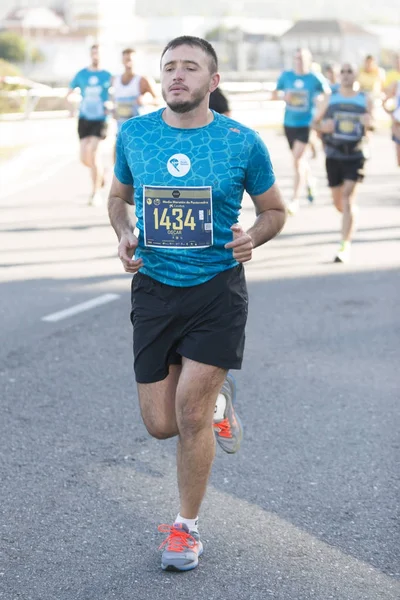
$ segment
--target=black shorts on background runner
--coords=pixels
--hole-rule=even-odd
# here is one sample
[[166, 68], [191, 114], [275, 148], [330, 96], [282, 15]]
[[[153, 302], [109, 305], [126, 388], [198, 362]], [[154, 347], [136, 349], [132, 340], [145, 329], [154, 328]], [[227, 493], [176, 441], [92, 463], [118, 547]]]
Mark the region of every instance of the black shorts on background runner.
[[107, 122], [104, 120], [88, 120], [83, 118], [79, 118], [78, 123], [78, 133], [80, 140], [90, 136], [97, 137], [103, 140], [107, 137]]
[[133, 325], [134, 366], [137, 383], [152, 383], [167, 378], [170, 364], [181, 364], [182, 356], [198, 362], [226, 369], [240, 369], [243, 357], [248, 306], [248, 297], [243, 265], [239, 265], [220, 273], [205, 283], [196, 286], [184, 287], [169, 286], [139, 272], [133, 277], [131, 297], [132, 302], [131, 321]]
[[292, 149], [296, 140], [306, 144], [309, 142], [310, 131], [310, 127], [292, 127], [284, 126], [285, 135], [287, 139], [290, 149]]
[[326, 158], [326, 168], [328, 180], [328, 187], [337, 187], [343, 184], [345, 180], [348, 180], [356, 182], [362, 182], [364, 178], [364, 170], [365, 158], [357, 158], [353, 160], [345, 160], [330, 158]]

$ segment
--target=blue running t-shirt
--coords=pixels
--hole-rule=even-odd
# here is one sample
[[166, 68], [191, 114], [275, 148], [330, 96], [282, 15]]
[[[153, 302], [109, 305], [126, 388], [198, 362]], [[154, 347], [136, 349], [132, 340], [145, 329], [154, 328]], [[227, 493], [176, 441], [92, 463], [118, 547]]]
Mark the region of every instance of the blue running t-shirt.
[[133, 185], [139, 242], [135, 257], [144, 260], [140, 272], [163, 283], [180, 287], [199, 285], [217, 274], [238, 264], [234, 258], [232, 249], [225, 249], [224, 245], [234, 239], [230, 227], [238, 222], [244, 189], [252, 196], [266, 192], [276, 181], [267, 148], [256, 132], [231, 119], [213, 112], [214, 120], [206, 126], [193, 129], [174, 128], [164, 122], [161, 110], [132, 119], [123, 124], [117, 142], [115, 176], [124, 185]]
[[84, 68], [76, 74], [70, 84], [71, 89], [79, 88], [81, 92], [82, 98], [79, 116], [87, 120], [105, 120], [107, 117], [105, 107], [105, 103], [109, 98], [109, 89], [111, 85], [112, 75], [108, 71], [102, 70], [92, 70], [88, 68]]
[[322, 93], [329, 93], [330, 90], [328, 82], [322, 74], [312, 72], [302, 75], [298, 75], [293, 71], [284, 71], [278, 79], [276, 89], [288, 93], [285, 110], [284, 125], [288, 127], [308, 127], [313, 119], [315, 108], [314, 100], [316, 96]]

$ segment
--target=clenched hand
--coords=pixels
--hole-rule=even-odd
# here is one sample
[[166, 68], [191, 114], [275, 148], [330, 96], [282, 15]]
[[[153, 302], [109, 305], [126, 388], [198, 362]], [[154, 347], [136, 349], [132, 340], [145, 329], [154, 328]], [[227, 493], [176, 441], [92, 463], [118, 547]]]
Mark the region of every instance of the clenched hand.
[[134, 260], [133, 257], [136, 249], [138, 245], [138, 238], [132, 233], [121, 235], [120, 241], [118, 247], [118, 255], [123, 265], [125, 271], [129, 273], [135, 274], [143, 265], [142, 259]]
[[253, 243], [251, 236], [243, 230], [239, 224], [236, 224], [231, 227], [233, 234], [233, 241], [225, 245], [225, 248], [229, 248], [233, 249], [233, 258], [239, 262], [239, 263], [243, 263], [251, 260], [252, 257]]

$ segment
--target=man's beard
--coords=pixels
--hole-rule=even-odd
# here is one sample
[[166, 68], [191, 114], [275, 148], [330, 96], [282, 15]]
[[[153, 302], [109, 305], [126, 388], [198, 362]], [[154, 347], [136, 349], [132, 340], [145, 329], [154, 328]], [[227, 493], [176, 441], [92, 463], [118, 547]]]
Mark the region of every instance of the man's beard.
[[183, 114], [191, 111], [198, 107], [204, 99], [208, 91], [208, 87], [197, 91], [192, 96], [191, 100], [181, 101], [177, 100], [167, 101], [166, 95], [163, 90], [162, 92], [163, 97], [166, 102], [168, 107], [174, 112], [179, 114]]

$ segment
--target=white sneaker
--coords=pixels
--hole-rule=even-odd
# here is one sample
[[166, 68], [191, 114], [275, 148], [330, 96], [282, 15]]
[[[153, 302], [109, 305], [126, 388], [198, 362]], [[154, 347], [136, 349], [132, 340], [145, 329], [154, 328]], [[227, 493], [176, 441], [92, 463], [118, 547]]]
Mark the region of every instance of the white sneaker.
[[335, 264], [336, 263], [346, 263], [350, 261], [351, 255], [351, 246], [350, 242], [342, 242], [336, 255], [334, 259]]
[[100, 191], [98, 191], [91, 196], [90, 196], [88, 204], [90, 206], [102, 206], [104, 202], [103, 199], [103, 197]]
[[299, 199], [293, 199], [292, 201], [287, 204], [287, 208], [288, 214], [292, 216], [296, 214], [300, 207], [300, 204]]

